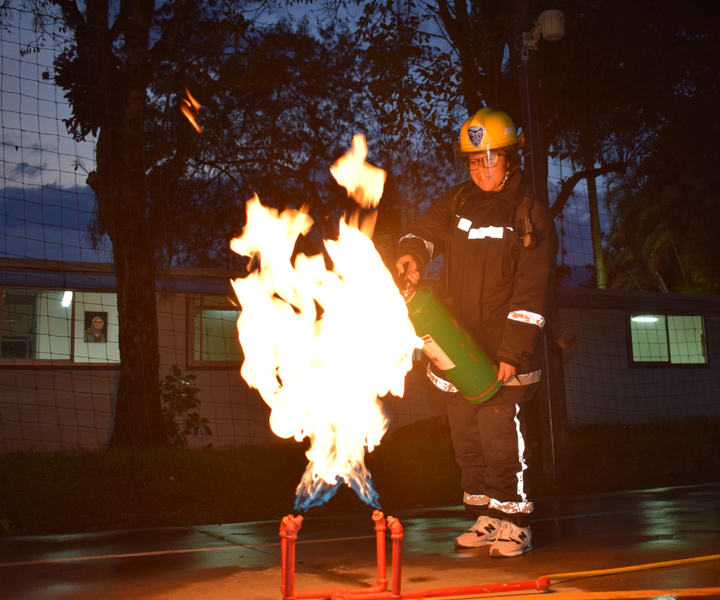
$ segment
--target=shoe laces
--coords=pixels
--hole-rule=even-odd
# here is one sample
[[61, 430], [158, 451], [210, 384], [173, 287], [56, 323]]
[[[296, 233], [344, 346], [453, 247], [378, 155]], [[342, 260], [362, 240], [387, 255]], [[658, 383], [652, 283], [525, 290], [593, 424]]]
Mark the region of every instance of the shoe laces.
[[503, 520], [499, 529], [497, 539], [500, 540], [507, 540], [514, 541], [522, 544], [526, 536], [520, 536], [525, 530], [510, 521]]
[[486, 532], [489, 525], [493, 525], [493, 518], [486, 516], [480, 516], [474, 525], [472, 525], [468, 531], [471, 532], [476, 532], [481, 531]]

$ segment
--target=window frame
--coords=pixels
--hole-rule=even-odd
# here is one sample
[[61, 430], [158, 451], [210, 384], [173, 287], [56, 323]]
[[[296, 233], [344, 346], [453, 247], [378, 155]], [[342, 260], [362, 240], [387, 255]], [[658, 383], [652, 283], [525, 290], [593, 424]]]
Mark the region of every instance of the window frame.
[[[186, 330], [187, 334], [186, 353], [186, 364], [194, 370], [202, 370], [225, 369], [229, 367], [240, 369], [244, 361], [244, 354], [240, 345], [241, 358], [234, 360], [209, 360], [195, 359], [195, 343], [196, 337], [195, 312], [198, 308], [202, 311], [205, 306], [223, 310], [233, 310], [240, 314], [241, 309], [235, 300], [226, 294], [216, 293], [197, 293], [186, 295]], [[203, 300], [207, 298], [225, 299], [225, 304], [205, 304]]]
[[[76, 341], [75, 330], [77, 318], [76, 308], [77, 304], [76, 299], [78, 293], [114, 294], [117, 298], [117, 290], [95, 289], [77, 289], [69, 287], [58, 288], [43, 286], [0, 285], [0, 319], [4, 313], [3, 301], [4, 291], [12, 289], [21, 290], [36, 290], [44, 292], [60, 292], [71, 291], [73, 295], [73, 300], [71, 304], [70, 321], [70, 341], [69, 358], [65, 359], [49, 358], [0, 358], [0, 369], [25, 368], [73, 368], [108, 369], [119, 370], [121, 361], [75, 361]], [[0, 328], [0, 343], [4, 335]]]
[[[710, 357], [708, 353], [708, 346], [707, 331], [704, 314], [697, 311], [657, 311], [650, 309], [645, 311], [635, 310], [626, 313], [626, 330], [627, 360], [629, 369], [649, 369], [658, 368], [689, 369], [710, 368]], [[635, 360], [633, 352], [632, 325], [632, 318], [636, 316], [645, 316], [661, 316], [665, 318], [665, 333], [668, 356], [666, 361], [643, 361]], [[673, 363], [670, 348], [670, 340], [669, 317], [701, 317], [702, 331], [701, 336], [705, 363]]]

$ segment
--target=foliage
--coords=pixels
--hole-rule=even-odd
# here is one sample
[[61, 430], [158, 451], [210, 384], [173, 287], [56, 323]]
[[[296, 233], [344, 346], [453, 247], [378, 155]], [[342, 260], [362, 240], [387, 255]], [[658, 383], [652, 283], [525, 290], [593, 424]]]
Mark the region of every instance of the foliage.
[[[160, 383], [162, 400], [165, 404], [163, 408], [163, 417], [165, 422], [169, 446], [174, 447], [187, 447], [188, 443], [187, 438], [191, 433], [196, 437], [201, 429], [205, 435], [212, 435], [212, 431], [207, 424], [210, 421], [206, 418], [201, 418], [197, 411], [193, 411], [201, 404], [198, 394], [201, 390], [193, 384], [197, 377], [193, 374], [182, 374], [180, 367], [172, 366], [173, 375], [167, 375]], [[176, 417], [180, 418], [180, 423], [176, 422]], [[211, 448], [213, 444], [208, 444], [207, 449]]]
[[352, 135], [362, 129], [364, 120], [361, 87], [357, 73], [357, 46], [341, 22], [314, 35], [307, 21], [296, 24], [280, 21], [261, 30], [248, 32], [232, 63], [220, 73], [216, 83], [208, 86], [197, 85], [199, 101], [203, 104], [200, 114], [204, 132], [193, 140], [193, 174], [200, 185], [217, 183], [235, 188], [232, 192], [244, 198], [256, 191], [263, 201], [280, 207], [311, 202], [317, 209], [339, 191], [328, 178], [328, 167], [349, 148]]
[[[131, 84], [135, 85], [133, 100], [143, 103], [132, 108], [141, 118], [143, 174], [143, 215], [148, 225], [148, 237], [158, 265], [181, 264], [185, 255], [214, 257], [227, 244], [230, 227], [237, 225], [245, 195], [205, 179], [202, 189], [192, 179], [203, 179], [202, 166], [193, 162], [197, 136], [179, 109], [188, 87], [195, 93], [214, 85], [223, 70], [233, 63], [253, 25], [236, 2], [225, 1], [210, 3], [169, 1], [144, 3], [154, 8], [149, 16], [147, 6], [143, 9], [148, 28], [138, 34], [138, 46], [130, 45], [122, 30], [132, 9], [131, 2], [121, 2], [116, 13], [108, 6], [106, 15], [98, 15], [89, 10], [84, 13], [65, 10], [65, 19], [74, 24], [75, 40], [56, 60], [54, 78], [56, 84], [64, 89], [74, 112], [66, 122], [69, 130], [79, 138], [92, 134], [114, 135], [111, 125], [130, 108], [122, 104]], [[100, 200], [91, 232], [91, 240], [99, 240], [106, 231], [112, 235], [112, 221]], [[103, 18], [112, 25], [105, 38], [92, 36], [86, 30], [93, 20]], [[100, 66], [91, 50], [99, 45], [107, 54]], [[226, 267], [233, 268], [232, 256], [227, 252], [219, 257]], [[94, 189], [98, 189], [99, 169], [88, 179]], [[207, 135], [215, 137], [223, 134], [210, 131]], [[195, 254], [186, 250], [198, 246]], [[98, 164], [103, 160], [98, 151]]]
[[[720, 213], [716, 210], [720, 199], [720, 189], [716, 170], [705, 168], [706, 160], [701, 155], [703, 145], [713, 143], [706, 140], [701, 146], [686, 146], [682, 168], [678, 168], [678, 158], [670, 145], [658, 144], [658, 150], [645, 163], [639, 174], [614, 181], [608, 197], [613, 217], [613, 228], [608, 240], [609, 255], [608, 266], [611, 277], [611, 287], [652, 291], [691, 293], [720, 293], [720, 267], [717, 260], [717, 241], [714, 236], [720, 225]], [[711, 164], [716, 164], [720, 157], [716, 148], [705, 148], [716, 155]]]
[[[664, 221], [678, 226], [672, 235], [646, 223], [641, 230], [647, 235], [639, 236], [629, 208], [620, 210], [621, 197], [630, 198], [625, 182], [638, 191], [640, 185], [648, 191], [633, 198], [680, 197], [667, 186], [682, 190], [687, 183], [676, 180], [645, 188], [644, 173], [657, 158], [663, 142], [668, 153], [677, 152], [677, 142], [662, 133], [678, 118], [690, 128], [703, 90], [715, 95], [720, 67], [717, 45], [712, 43], [718, 26], [720, 10], [697, 0], [687, 3], [681, 14], [673, 1], [629, 3], [621, 0], [561, 0], [552, 6], [565, 14], [565, 37], [558, 43], [542, 42], [536, 54], [541, 121], [547, 147], [533, 149], [572, 163], [578, 174], [561, 183], [562, 200], [556, 208], [558, 214], [575, 185], [584, 178], [616, 174], [612, 181], [619, 186], [611, 201], [615, 209], [609, 270], [615, 286], [625, 284], [621, 272], [648, 270], [648, 262], [621, 229], [635, 230], [635, 237], [663, 249], [645, 248], [645, 254], [665, 263], [681, 254], [683, 285], [669, 285], [676, 290], [712, 290], [713, 265], [708, 263], [708, 245], [698, 240], [711, 240], [697, 215], [703, 213], [712, 222], [715, 214], [705, 208], [714, 198], [711, 185], [692, 186], [693, 203], [680, 218], [663, 200]], [[449, 141], [454, 138], [459, 120], [484, 104], [508, 111], [517, 122], [519, 101], [513, 17], [517, 21], [520, 9], [538, 16], [544, 7], [531, 0], [507, 4], [493, 0], [439, 0], [428, 4], [367, 2], [359, 26], [369, 47], [367, 59], [372, 100], [385, 135], [399, 135], [396, 128], [402, 126], [407, 137], [410, 119], [433, 138], [436, 148], [445, 148], [443, 159], [450, 163]], [[696, 157], [706, 166], [717, 160], [717, 152], [707, 143]], [[702, 127], [696, 116], [694, 130], [717, 129], [715, 117], [705, 112]], [[697, 229], [689, 223], [696, 223], [701, 230], [681, 252], [683, 232]], [[706, 133], [706, 140], [716, 139], [716, 131]], [[439, 127], [443, 115], [449, 127]], [[622, 254], [622, 268], [618, 268], [618, 253]], [[426, 23], [439, 24], [439, 32]], [[625, 213], [632, 220], [623, 223]]]
[[[604, 163], [624, 158], [635, 149], [641, 132], [653, 127], [657, 117], [647, 104], [663, 95], [670, 84], [668, 77], [656, 77], [665, 65], [656, 60], [655, 50], [662, 51], [662, 42], [653, 22], [658, 14], [649, 14], [645, 5], [614, 0], [601, 0], [590, 3], [579, 0], [567, 0], [556, 6], [565, 13], [565, 35], [559, 43], [543, 45], [538, 55], [539, 76], [541, 80], [540, 109], [547, 120], [547, 142], [553, 146], [553, 153], [587, 169], [592, 168], [596, 162]], [[591, 149], [589, 155], [582, 149], [583, 135]], [[639, 71], [648, 77], [638, 77]]]
[[[239, 267], [241, 260], [229, 250], [229, 241], [243, 230], [245, 200], [256, 192], [263, 203], [278, 207], [307, 205], [316, 221], [320, 221], [345, 202], [345, 194], [329, 176], [329, 166], [350, 147], [352, 135], [359, 132], [368, 133], [368, 116], [359, 63], [362, 54], [353, 35], [341, 21], [318, 30], [305, 19], [297, 23], [281, 19], [262, 28], [247, 25], [229, 55], [211, 69], [193, 64], [183, 69], [181, 81], [175, 68], [158, 73], [147, 122], [148, 139], [154, 148], [165, 151], [165, 157], [148, 171], [147, 184], [150, 197], [149, 218], [161, 226], [153, 228], [154, 246], [168, 264]], [[184, 87], [202, 104], [197, 114], [203, 133], [196, 133], [180, 111]], [[371, 147], [371, 161], [378, 157]]]
[[436, 27], [429, 25], [439, 20], [438, 9], [433, 3], [422, 3], [411, 0], [401, 3], [392, 3], [374, 0], [363, 4], [363, 12], [356, 24], [366, 50], [362, 64], [362, 78], [367, 84], [367, 93], [377, 144], [375, 150], [389, 175], [380, 209], [378, 227], [397, 239], [404, 228], [427, 209], [429, 202], [441, 194], [456, 178], [455, 160], [452, 147], [459, 125], [466, 116], [467, 109], [457, 91], [459, 85], [472, 79], [464, 79], [451, 46], [438, 36]]
[[[154, 251], [163, 263], [241, 266], [226, 244], [243, 226], [243, 201], [256, 191], [264, 202], [280, 205], [310, 203], [316, 219], [332, 213], [344, 195], [327, 176], [327, 166], [349, 146], [351, 135], [362, 130], [369, 138], [371, 157], [390, 173], [379, 224], [395, 234], [453, 179], [451, 143], [464, 116], [484, 104], [505, 109], [518, 121], [519, 108], [516, 45], [519, 9], [536, 16], [544, 7], [534, 0], [509, 3], [498, 0], [438, 0], [434, 3], [366, 1], [357, 20], [346, 24], [336, 18], [345, 3], [300, 1], [295, 5], [312, 5], [318, 24], [271, 19], [268, 26], [259, 25], [248, 4], [231, 2], [167, 2], [154, 3], [151, 46], [141, 74], [147, 81], [145, 133], [149, 222]], [[630, 3], [619, 0], [561, 0], [552, 6], [565, 12], [565, 36], [559, 43], [543, 43], [535, 54], [540, 82], [540, 113], [552, 155], [570, 160], [577, 170], [599, 163], [598, 173], [640, 168], [651, 154], [659, 132], [676, 116], [678, 96], [692, 96], [712, 82], [719, 59], [711, 40], [718, 22], [718, 9], [693, 0], [680, 12], [672, 1]], [[79, 136], [98, 131], [101, 106], [119, 90], [124, 59], [122, 27], [129, 6], [122, 2], [104, 21], [114, 23], [107, 39], [92, 39], [94, 47], [113, 50], [103, 73], [97, 72], [84, 46], [90, 35], [73, 3], [35, 2], [49, 16], [51, 6], [62, 6], [64, 18], [76, 38], [59, 57], [54, 76], [75, 108], [68, 125]], [[179, 111], [185, 86], [199, 99], [203, 134], [196, 134]], [[579, 179], [570, 178], [562, 188], [568, 195]]]
[[716, 210], [720, 196], [720, 174], [715, 166], [720, 160], [720, 152], [716, 142], [720, 129], [717, 118], [716, 98], [720, 88], [720, 51], [714, 41], [715, 30], [720, 24], [720, 10], [701, 11], [693, 2], [681, 18], [665, 24], [673, 40], [663, 62], [673, 86], [664, 97], [656, 99], [653, 111], [659, 121], [642, 148], [642, 155], [635, 161], [626, 176], [611, 180], [607, 202], [612, 211], [613, 223], [608, 242], [611, 287], [689, 293], [720, 293], [720, 267], [717, 261], [717, 243], [714, 232], [720, 227], [720, 213]]
[[3, 536], [9, 537], [13, 535], [10, 520], [6, 518], [2, 518], [0, 521], [0, 530]]
[[[13, 452], [0, 454], [0, 479], [7, 484], [0, 487], [0, 520], [9, 523], [4, 535], [44, 535], [148, 527], [164, 527], [280, 519], [293, 511], [294, 490], [306, 466], [305, 444], [282, 443], [264, 446], [243, 446], [221, 451], [159, 448], [117, 448], [102, 451], [46, 452]], [[528, 472], [535, 497], [697, 484], [717, 481], [716, 461], [720, 423], [716, 420], [628, 425], [614, 424], [570, 428], [568, 441], [571, 473], [566, 482], [557, 488], [544, 482], [537, 461]], [[422, 436], [419, 426], [408, 432], [400, 430], [368, 455], [368, 464], [383, 507], [391, 511], [457, 505], [462, 495], [459, 469], [455, 463], [449, 432]], [[368, 507], [344, 485], [331, 503], [311, 510], [313, 516], [367, 513]]]
[[367, 59], [371, 71], [370, 86], [375, 103], [385, 109], [380, 117], [385, 131], [409, 134], [417, 127], [441, 133], [441, 123], [449, 118], [457, 123], [486, 104], [517, 114], [518, 99], [506, 58], [506, 44], [512, 43], [513, 9], [511, 4], [500, 0], [442, 0], [432, 3], [410, 1], [395, 5], [377, 0], [364, 3], [364, 13], [357, 23], [369, 48]]

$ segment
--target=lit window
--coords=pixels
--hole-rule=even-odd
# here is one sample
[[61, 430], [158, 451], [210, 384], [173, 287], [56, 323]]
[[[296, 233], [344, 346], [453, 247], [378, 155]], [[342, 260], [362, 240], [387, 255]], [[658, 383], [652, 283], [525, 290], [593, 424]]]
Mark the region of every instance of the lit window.
[[193, 301], [194, 330], [192, 355], [194, 363], [208, 364], [213, 363], [242, 362], [243, 356], [238, 336], [237, 321], [240, 311], [239, 307], [233, 305], [227, 297], [221, 296], [204, 296]]
[[2, 295], [2, 329], [0, 341], [0, 359], [26, 360], [41, 359], [69, 360], [71, 355], [71, 336], [72, 310], [70, 306], [63, 306], [64, 290], [17, 289], [5, 288]]
[[39, 362], [52, 361], [63, 361], [89, 363], [119, 363], [117, 303], [116, 294], [99, 292], [81, 292], [66, 290], [2, 288], [2, 326], [0, 330], [0, 360]]
[[630, 325], [633, 362], [638, 363], [701, 364], [707, 364], [703, 316], [685, 316], [654, 314], [637, 314], [630, 317]]

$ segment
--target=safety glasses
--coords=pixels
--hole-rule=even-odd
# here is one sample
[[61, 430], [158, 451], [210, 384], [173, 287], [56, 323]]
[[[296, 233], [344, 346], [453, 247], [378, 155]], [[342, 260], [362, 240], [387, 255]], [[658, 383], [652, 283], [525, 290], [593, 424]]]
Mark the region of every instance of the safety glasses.
[[475, 171], [480, 168], [489, 169], [495, 168], [499, 162], [499, 158], [504, 154], [501, 153], [487, 151], [489, 152], [485, 153], [463, 158], [463, 163], [466, 169], [471, 172]]

